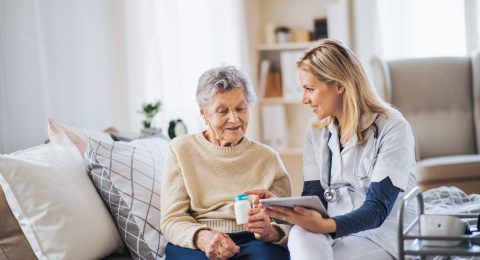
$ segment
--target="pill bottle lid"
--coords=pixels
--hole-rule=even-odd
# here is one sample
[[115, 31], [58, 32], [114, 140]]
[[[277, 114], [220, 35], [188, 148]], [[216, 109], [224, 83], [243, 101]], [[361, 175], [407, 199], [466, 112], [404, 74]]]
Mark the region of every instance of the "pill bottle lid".
[[244, 200], [248, 200], [248, 194], [239, 194], [235, 195], [235, 201]]

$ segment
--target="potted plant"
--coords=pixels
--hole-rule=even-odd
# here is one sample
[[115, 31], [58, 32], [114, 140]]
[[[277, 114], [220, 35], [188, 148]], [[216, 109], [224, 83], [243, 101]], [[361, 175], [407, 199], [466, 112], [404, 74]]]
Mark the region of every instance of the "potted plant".
[[152, 121], [156, 114], [160, 111], [161, 107], [161, 101], [157, 101], [153, 103], [146, 103], [142, 105], [142, 110], [140, 111], [139, 112], [143, 114], [145, 118], [142, 122], [143, 124], [144, 129], [152, 129]]

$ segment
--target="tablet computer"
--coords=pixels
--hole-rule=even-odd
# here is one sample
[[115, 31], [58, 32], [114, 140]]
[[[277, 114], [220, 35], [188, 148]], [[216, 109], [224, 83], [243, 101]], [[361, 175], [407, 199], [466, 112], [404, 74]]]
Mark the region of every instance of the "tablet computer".
[[266, 209], [270, 206], [280, 206], [293, 208], [296, 204], [297, 205], [310, 209], [313, 209], [319, 212], [325, 218], [329, 217], [328, 213], [318, 196], [304, 196], [300, 197], [294, 197], [278, 198], [260, 199], [259, 201]]

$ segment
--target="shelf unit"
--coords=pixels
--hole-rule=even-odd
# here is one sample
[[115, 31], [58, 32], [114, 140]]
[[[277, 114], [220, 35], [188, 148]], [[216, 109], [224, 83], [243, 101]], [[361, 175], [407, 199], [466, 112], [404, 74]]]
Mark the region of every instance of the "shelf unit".
[[299, 102], [298, 100], [286, 99], [279, 97], [275, 97], [277, 98], [264, 98], [258, 101], [262, 105], [276, 104], [289, 105], [299, 104]]
[[[250, 4], [247, 9], [247, 18], [250, 24], [250, 32], [253, 36], [251, 44], [252, 56], [253, 82], [259, 84], [260, 79], [260, 65], [262, 60], [268, 60], [270, 65], [270, 72], [280, 72], [281, 77], [283, 77], [281, 52], [294, 52], [299, 53], [311, 47], [315, 43], [309, 42], [266, 43], [266, 30], [269, 24], [289, 27], [292, 31], [303, 30], [314, 31], [314, 19], [327, 17], [327, 2], [322, 0], [258, 0], [247, 2]], [[254, 115], [256, 122], [256, 139], [271, 146], [278, 151], [290, 175], [292, 186], [293, 195], [299, 196], [304, 185], [302, 175], [305, 132], [309, 121], [314, 115], [308, 105], [303, 104], [299, 92], [292, 98], [279, 97], [273, 98], [264, 98], [262, 93], [258, 93], [262, 89], [257, 85], [258, 100]], [[284, 142], [279, 145], [275, 142], [268, 140], [270, 134], [274, 135], [279, 132], [283, 132], [280, 136], [284, 137]], [[290, 78], [297, 77], [296, 70], [292, 58], [291, 68], [294, 73], [290, 74]], [[265, 107], [276, 107], [272, 113], [267, 113]], [[303, 91], [298, 83], [298, 91]], [[275, 125], [272, 129], [271, 124]], [[269, 128], [266, 132], [265, 127]]]
[[262, 44], [258, 45], [257, 50], [258, 51], [273, 51], [292, 50], [306, 49], [310, 47], [315, 43], [313, 42], [294, 42], [292, 43], [270, 44]]
[[286, 148], [282, 149], [278, 149], [279, 154], [281, 154], [285, 156], [298, 156], [303, 154], [303, 148]]

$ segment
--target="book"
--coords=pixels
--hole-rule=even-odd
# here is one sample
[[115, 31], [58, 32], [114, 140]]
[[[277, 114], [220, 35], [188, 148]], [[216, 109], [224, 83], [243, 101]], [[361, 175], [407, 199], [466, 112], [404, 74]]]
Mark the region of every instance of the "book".
[[282, 97], [282, 93], [283, 91], [282, 89], [281, 76], [280, 72], [271, 72], [267, 74], [265, 86], [265, 92], [264, 97], [268, 98], [281, 97]]
[[267, 77], [269, 73], [270, 67], [270, 61], [265, 59], [260, 62], [259, 78], [258, 87], [258, 92], [257, 94], [261, 97], [265, 97], [267, 80]]
[[286, 120], [286, 116], [285, 107], [281, 104], [269, 104], [262, 106], [262, 141], [266, 144], [270, 146], [275, 149], [282, 149], [287, 147], [288, 143], [287, 137]]
[[303, 91], [301, 84], [298, 77], [297, 69], [295, 65], [296, 61], [304, 54], [303, 50], [297, 51], [287, 50], [289, 51], [282, 51], [280, 54], [280, 64], [282, 72], [283, 97], [288, 100], [296, 100], [300, 101], [302, 97]]

